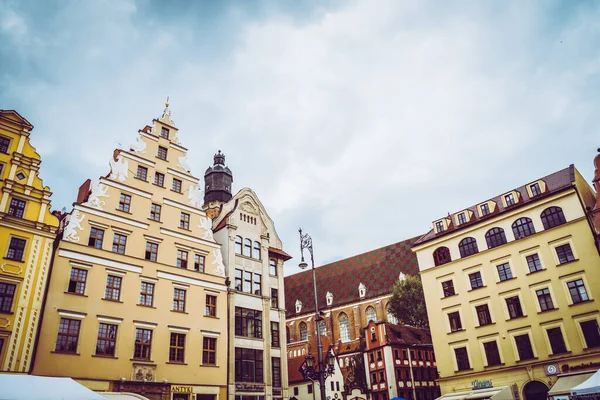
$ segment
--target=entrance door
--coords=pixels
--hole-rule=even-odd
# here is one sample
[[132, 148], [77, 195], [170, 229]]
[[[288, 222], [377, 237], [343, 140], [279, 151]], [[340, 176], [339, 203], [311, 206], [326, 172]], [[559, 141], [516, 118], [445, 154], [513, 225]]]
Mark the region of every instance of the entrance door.
[[188, 400], [190, 399], [189, 394], [185, 393], [174, 393], [173, 396], [172, 400]]
[[524, 396], [525, 400], [546, 400], [549, 389], [546, 385], [538, 381], [531, 381], [525, 385], [524, 392]]

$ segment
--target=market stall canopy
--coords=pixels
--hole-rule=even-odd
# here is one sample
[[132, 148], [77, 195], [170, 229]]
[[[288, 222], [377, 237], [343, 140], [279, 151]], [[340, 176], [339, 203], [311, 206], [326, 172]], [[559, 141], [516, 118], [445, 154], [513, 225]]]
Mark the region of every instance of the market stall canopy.
[[559, 376], [557, 381], [552, 387], [548, 393], [548, 396], [569, 395], [572, 388], [577, 386], [585, 381], [594, 374], [591, 371], [590, 373], [568, 374]]
[[101, 400], [107, 400], [105, 397], [91, 390], [69, 378], [62, 378], [15, 374], [8, 374], [4, 373], [0, 375], [0, 400]]
[[571, 390], [571, 396], [579, 396], [600, 393], [600, 369], [585, 381], [577, 386], [573, 387]]
[[488, 399], [495, 400], [512, 400], [513, 398], [512, 393], [509, 386], [492, 388], [485, 389], [481, 389], [465, 392], [457, 392], [449, 393], [438, 398], [435, 400], [456, 400], [473, 399], [484, 400]]

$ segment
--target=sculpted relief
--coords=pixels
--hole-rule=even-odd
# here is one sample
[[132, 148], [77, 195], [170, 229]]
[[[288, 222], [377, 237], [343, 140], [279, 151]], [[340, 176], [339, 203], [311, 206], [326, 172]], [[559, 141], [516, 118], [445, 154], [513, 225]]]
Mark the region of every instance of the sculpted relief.
[[215, 259], [214, 259], [212, 264], [216, 266], [214, 271], [212, 272], [216, 275], [223, 276], [225, 276], [225, 268], [223, 262], [222, 254], [220, 249], [214, 249], [213, 252]]
[[85, 204], [94, 208], [102, 210], [105, 204], [105, 199], [109, 197], [108, 192], [108, 187], [99, 181], [98, 181], [92, 186], [91, 193], [88, 198], [88, 200]]
[[183, 156], [178, 157], [178, 160], [179, 168], [185, 171], [189, 172], [191, 171], [191, 167], [188, 160], [187, 155], [183, 155]]
[[118, 155], [116, 162], [112, 157], [109, 161], [111, 169], [110, 179], [117, 180], [120, 182], [124, 182], [127, 178], [128, 174], [128, 160]]
[[145, 141], [142, 138], [141, 134], [138, 134], [138, 136], [136, 142], [130, 146], [130, 150], [136, 153], [144, 154], [146, 151], [145, 152], [147, 145]]
[[212, 221], [210, 218], [204, 217], [200, 217], [200, 224], [198, 227], [204, 230], [204, 232], [202, 236], [202, 239], [211, 240], [209, 241], [214, 241], [212, 229]]
[[80, 239], [78, 235], [78, 230], [80, 231], [83, 229], [80, 223], [84, 220], [84, 215], [77, 210], [73, 210], [72, 214], [70, 215], [69, 220], [67, 224], [64, 229], [63, 235], [63, 239], [68, 241], [75, 242], [79, 242]]
[[193, 207], [200, 208], [203, 204], [204, 199], [203, 192], [202, 188], [201, 188], [200, 184], [193, 185], [193, 184], [189, 186], [189, 191], [188, 195], [189, 205]]

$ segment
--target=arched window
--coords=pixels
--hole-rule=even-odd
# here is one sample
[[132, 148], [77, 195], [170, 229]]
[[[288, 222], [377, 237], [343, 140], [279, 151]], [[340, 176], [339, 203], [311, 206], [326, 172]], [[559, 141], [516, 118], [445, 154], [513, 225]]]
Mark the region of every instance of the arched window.
[[252, 242], [251, 240], [246, 238], [244, 241], [243, 255], [246, 256], [251, 257], [252, 246]]
[[242, 253], [242, 237], [240, 236], [236, 236], [235, 241], [235, 253], [241, 255]]
[[350, 341], [350, 333], [348, 316], [344, 313], [341, 313], [339, 317], [339, 322], [340, 338], [342, 342], [346, 342]]
[[259, 242], [255, 241], [254, 244], [252, 257], [258, 260], [262, 259], [261, 258], [261, 246]]
[[291, 339], [290, 332], [290, 330], [288, 326], [286, 326], [286, 343], [290, 343]]
[[485, 236], [488, 248], [491, 249], [504, 244], [507, 242], [504, 230], [501, 228], [496, 227], [491, 229], [487, 232]]
[[318, 323], [318, 334], [321, 335], [325, 335], [327, 334], [327, 330], [325, 321], [324, 320], [320, 320]]
[[386, 305], [387, 321], [388, 323], [396, 325], [398, 324], [398, 321], [396, 317], [390, 312], [390, 308], [389, 303]]
[[560, 207], [549, 207], [541, 213], [541, 218], [544, 228], [547, 229], [566, 223], [566, 220], [562, 210]]
[[377, 317], [375, 309], [371, 306], [368, 306], [366, 310], [366, 315], [367, 323], [370, 321], [378, 322], [377, 319]]
[[516, 240], [534, 234], [535, 230], [531, 219], [524, 217], [515, 221], [512, 226], [513, 232]]
[[308, 334], [307, 325], [305, 322], [301, 322], [299, 325], [300, 341], [306, 341], [308, 338]]
[[459, 243], [459, 249], [461, 257], [462, 258], [478, 253], [478, 248], [476, 240], [472, 237], [468, 237], [464, 239]]
[[433, 254], [435, 266], [438, 266], [447, 263], [451, 261], [450, 250], [446, 247], [440, 247], [435, 250]]

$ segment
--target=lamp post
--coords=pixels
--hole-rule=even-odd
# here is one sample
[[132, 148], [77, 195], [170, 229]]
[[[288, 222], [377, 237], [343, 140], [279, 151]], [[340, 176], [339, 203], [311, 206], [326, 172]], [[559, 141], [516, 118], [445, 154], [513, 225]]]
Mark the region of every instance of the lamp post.
[[322, 346], [319, 329], [319, 324], [320, 316], [318, 304], [317, 287], [313, 253], [312, 238], [307, 234], [302, 235], [302, 229], [299, 229], [301, 248], [301, 262], [298, 267], [305, 270], [308, 266], [304, 259], [303, 250], [307, 249], [310, 255], [313, 279], [315, 310], [315, 318], [317, 338], [318, 362], [318, 371], [315, 367], [315, 360], [311, 353], [305, 358], [306, 367], [302, 372], [305, 378], [313, 380], [318, 379], [319, 383], [321, 400], [326, 400], [326, 392], [325, 381], [327, 377], [333, 375], [335, 368], [335, 357], [329, 349], [327, 356], [326, 365], [323, 361]]

